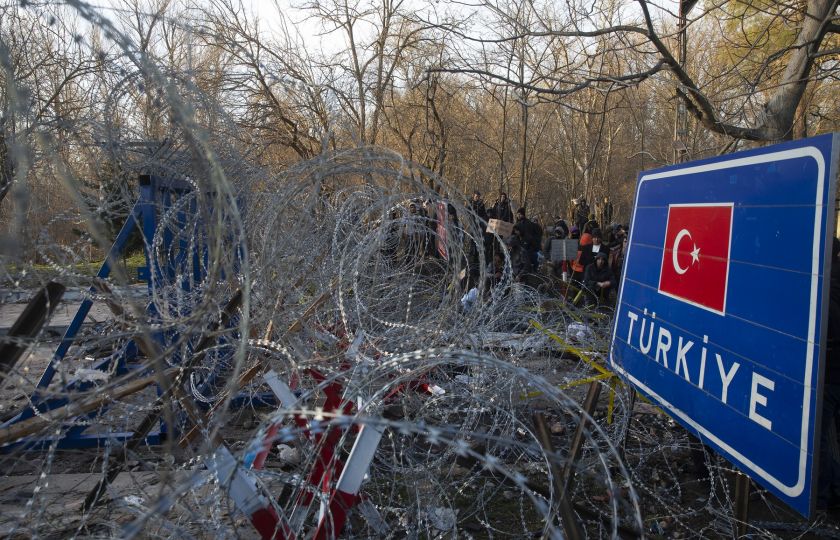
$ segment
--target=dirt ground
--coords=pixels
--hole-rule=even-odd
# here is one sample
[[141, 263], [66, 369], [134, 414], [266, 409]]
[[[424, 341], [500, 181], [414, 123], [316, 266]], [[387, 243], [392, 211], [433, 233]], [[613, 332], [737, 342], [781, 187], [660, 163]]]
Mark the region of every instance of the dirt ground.
[[[143, 447], [129, 457], [110, 489], [107, 511], [85, 515], [80, 510], [85, 497], [102, 476], [104, 458], [114, 449], [107, 448], [66, 450], [0, 450], [0, 535], [24, 538], [33, 535], [26, 523], [47, 523], [56, 537], [75, 533], [112, 536], [119, 533], [119, 528], [149, 511], [142, 505], [182, 482], [186, 473], [176, 451], [172, 456], [161, 447]], [[623, 444], [624, 459], [639, 500], [646, 538], [696, 538], [735, 537], [732, 524], [735, 471], [722, 458], [704, 454], [681, 427], [649, 404], [636, 400]], [[809, 522], [791, 511], [772, 496], [754, 484], [750, 492], [748, 533], [753, 537], [804, 538], [840, 538], [840, 515], [820, 515]], [[22, 408], [58, 342], [54, 340], [40, 343], [18, 367], [17, 373], [0, 386], [0, 402], [4, 412]], [[610, 536], [598, 513], [609, 513], [609, 493], [599, 479], [580, 473], [573, 500], [590, 537]], [[515, 362], [555, 384], [566, 384], [569, 374], [580, 375], [580, 364], [575, 358], [546, 351], [539, 353], [519, 354]], [[131, 403], [147, 403], [156, 396], [152, 388], [116, 406], [90, 425], [90, 432], [105, 429], [130, 431], [140, 420]], [[500, 485], [498, 489], [482, 491], [484, 512], [491, 508], [499, 520], [511, 519], [511, 532], [525, 520], [538, 520]], [[249, 438], [261, 416], [271, 410], [244, 410], [231, 418], [223, 437], [232, 448]], [[605, 430], [610, 430], [623, 413], [617, 400], [610, 409], [609, 388], [605, 387], [593, 416]], [[567, 411], [549, 409], [552, 405], [536, 396], [527, 406], [544, 411], [553, 422], [567, 417]], [[556, 448], [569, 448], [574, 426], [567, 423], [551, 437]], [[479, 523], [463, 523], [464, 533], [475, 538], [486, 537]], [[567, 395], [582, 403], [587, 386], [568, 387]], [[628, 521], [619, 536], [632, 537], [633, 524]], [[547, 480], [536, 475], [529, 480], [547, 490]], [[243, 519], [232, 511], [229, 519], [233, 524]], [[66, 369], [65, 376], [71, 376], [81, 365]], [[200, 523], [192, 533], [203, 536]], [[584, 453], [598, 450], [584, 447]], [[247, 525], [235, 530], [248, 531]], [[196, 491], [211, 489], [197, 486]]]

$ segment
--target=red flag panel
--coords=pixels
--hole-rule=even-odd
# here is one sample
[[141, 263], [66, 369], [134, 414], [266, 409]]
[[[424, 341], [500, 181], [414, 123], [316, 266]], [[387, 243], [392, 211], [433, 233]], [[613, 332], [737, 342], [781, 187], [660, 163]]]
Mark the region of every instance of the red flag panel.
[[733, 208], [732, 202], [700, 205], [671, 205], [669, 209], [659, 286], [659, 292], [674, 298], [720, 314], [725, 314]]

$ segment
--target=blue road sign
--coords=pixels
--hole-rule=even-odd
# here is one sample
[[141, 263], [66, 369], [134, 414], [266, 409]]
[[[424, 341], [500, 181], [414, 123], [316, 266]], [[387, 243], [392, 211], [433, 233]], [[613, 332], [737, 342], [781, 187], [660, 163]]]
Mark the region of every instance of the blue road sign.
[[646, 172], [639, 176], [628, 247], [612, 337], [610, 360], [613, 369], [675, 419], [804, 516], [811, 513], [814, 488], [815, 448], [821, 389], [825, 324], [824, 305], [827, 300], [829, 258], [824, 255], [834, 232], [834, 206], [840, 137], [836, 133]]

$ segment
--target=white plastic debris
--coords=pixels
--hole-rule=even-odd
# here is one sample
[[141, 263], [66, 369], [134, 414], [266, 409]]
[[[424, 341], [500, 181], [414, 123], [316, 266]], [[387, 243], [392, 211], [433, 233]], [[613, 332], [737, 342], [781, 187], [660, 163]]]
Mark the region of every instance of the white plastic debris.
[[430, 385], [429, 389], [432, 394], [432, 395], [437, 396], [445, 395], [446, 391], [442, 388], [440, 386], [434, 385]]
[[461, 302], [462, 306], [465, 311], [469, 311], [472, 309], [478, 298], [478, 292], [477, 288], [472, 288], [461, 298]]
[[431, 527], [439, 531], [448, 531], [454, 529], [456, 524], [456, 516], [455, 511], [450, 508], [440, 507], [435, 507], [428, 510], [428, 519]]
[[279, 458], [284, 462], [291, 464], [298, 464], [300, 461], [300, 453], [297, 449], [285, 444], [280, 444], [277, 446], [279, 453]]
[[124, 502], [131, 506], [139, 507], [143, 507], [144, 499], [141, 497], [134, 495], [128, 495], [123, 497]]
[[78, 368], [75, 372], [72, 378], [73, 381], [78, 382], [106, 382], [109, 378], [109, 373], [100, 370], [87, 368]]
[[593, 331], [589, 326], [581, 323], [574, 322], [568, 325], [567, 330], [567, 337], [581, 341], [591, 340], [595, 338]]

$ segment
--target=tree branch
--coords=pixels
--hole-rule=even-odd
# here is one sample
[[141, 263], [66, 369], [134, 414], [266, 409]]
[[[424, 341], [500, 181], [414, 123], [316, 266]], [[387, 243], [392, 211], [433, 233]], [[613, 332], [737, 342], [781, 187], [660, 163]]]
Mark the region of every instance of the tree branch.
[[765, 107], [759, 123], [754, 127], [741, 127], [721, 121], [711, 103], [655, 33], [646, 0], [638, 0], [646, 21], [651, 41], [685, 90], [678, 92], [698, 121], [710, 130], [729, 136], [751, 140], [780, 140], [790, 136], [792, 128], [794, 114], [808, 80], [807, 76], [813, 63], [813, 56], [817, 51], [824, 35], [830, 16], [836, 4], [836, 0], [810, 0], [806, 6], [807, 13], [795, 43], [788, 50], [793, 51], [779, 85]]
[[642, 72], [616, 76], [603, 76], [590, 78], [585, 81], [565, 89], [548, 88], [518, 81], [486, 70], [457, 68], [428, 68], [428, 73], [448, 73], [473, 74], [492, 80], [499, 81], [511, 86], [545, 95], [563, 96], [575, 93], [599, 83], [615, 83], [627, 86], [637, 84], [662, 70], [665, 65], [664, 60], [660, 60], [651, 68]]

